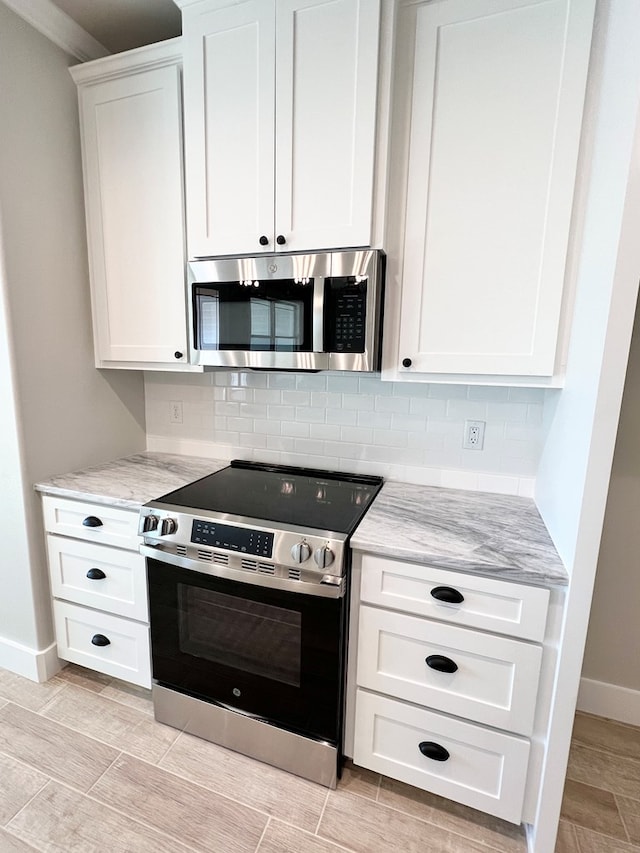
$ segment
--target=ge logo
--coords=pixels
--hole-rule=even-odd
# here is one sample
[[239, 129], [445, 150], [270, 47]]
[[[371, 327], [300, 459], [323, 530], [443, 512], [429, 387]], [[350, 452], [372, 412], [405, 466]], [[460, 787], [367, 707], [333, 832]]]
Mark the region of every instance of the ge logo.
[[241, 691], [237, 688], [233, 688], [232, 692], [235, 697], [240, 697], [241, 695]]
[[276, 264], [270, 264], [268, 267], [268, 271], [271, 273], [276, 273], [278, 268]]

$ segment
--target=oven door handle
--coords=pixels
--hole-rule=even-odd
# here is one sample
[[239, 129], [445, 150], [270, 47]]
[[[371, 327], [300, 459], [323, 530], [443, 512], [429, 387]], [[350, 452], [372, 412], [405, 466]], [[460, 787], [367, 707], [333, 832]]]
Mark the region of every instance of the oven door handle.
[[207, 563], [165, 552], [158, 548], [150, 545], [140, 544], [139, 550], [142, 555], [177, 567], [214, 577], [275, 589], [296, 593], [336, 599], [344, 597], [345, 591], [345, 583], [344, 578], [340, 578], [336, 584], [336, 577], [327, 576], [328, 583], [314, 583], [289, 579], [230, 567], [212, 563]]

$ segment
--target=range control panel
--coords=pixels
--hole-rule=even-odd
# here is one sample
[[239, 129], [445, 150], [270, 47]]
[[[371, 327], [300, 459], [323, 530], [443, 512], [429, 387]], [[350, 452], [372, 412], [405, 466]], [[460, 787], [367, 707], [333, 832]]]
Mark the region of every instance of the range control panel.
[[195, 544], [208, 546], [270, 559], [273, 553], [274, 533], [226, 525], [213, 521], [193, 519], [190, 541]]

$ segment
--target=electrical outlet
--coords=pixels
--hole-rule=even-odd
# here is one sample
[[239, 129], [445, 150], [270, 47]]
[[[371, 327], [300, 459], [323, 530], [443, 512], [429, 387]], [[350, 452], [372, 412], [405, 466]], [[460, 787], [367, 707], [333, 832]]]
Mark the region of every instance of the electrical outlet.
[[183, 405], [181, 401], [171, 401], [170, 404], [169, 423], [181, 424], [183, 421]]
[[479, 450], [483, 450], [485, 427], [486, 423], [484, 421], [470, 420], [466, 420], [464, 427], [463, 449]]

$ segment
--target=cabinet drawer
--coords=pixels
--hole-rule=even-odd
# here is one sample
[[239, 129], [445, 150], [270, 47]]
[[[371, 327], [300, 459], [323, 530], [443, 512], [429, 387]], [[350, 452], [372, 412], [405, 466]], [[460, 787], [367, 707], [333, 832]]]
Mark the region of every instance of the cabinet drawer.
[[[58, 657], [144, 687], [151, 687], [149, 626], [119, 617], [60, 601], [54, 600], [53, 605]], [[109, 640], [108, 645], [94, 645], [91, 640], [98, 635]]]
[[[528, 740], [460, 721], [358, 689], [356, 699], [356, 722], [353, 760], [355, 764], [518, 824], [521, 818], [530, 745]], [[435, 744], [449, 753], [447, 760], [436, 760], [423, 754], [420, 747], [428, 750], [427, 744]]]
[[48, 496], [43, 496], [43, 506], [45, 527], [48, 532], [138, 551], [140, 542], [137, 532], [139, 513], [135, 511], [112, 507], [108, 505], [94, 504]]
[[79, 540], [47, 535], [47, 547], [53, 596], [144, 622], [148, 622], [148, 609], [145, 559], [139, 554]]
[[[483, 634], [468, 629], [369, 607], [363, 605], [360, 610], [357, 680], [359, 686], [364, 687], [472, 720], [527, 735], [532, 731], [542, 651], [540, 646], [502, 637]], [[439, 667], [446, 669], [457, 667], [453, 672], [442, 671]]]
[[[549, 597], [549, 590], [537, 587], [530, 587], [484, 577], [448, 571], [426, 566], [367, 555], [362, 556], [361, 601], [366, 602], [444, 621], [522, 638], [541, 641], [544, 636]], [[446, 603], [433, 596], [439, 586], [453, 589], [463, 597], [461, 603]]]

